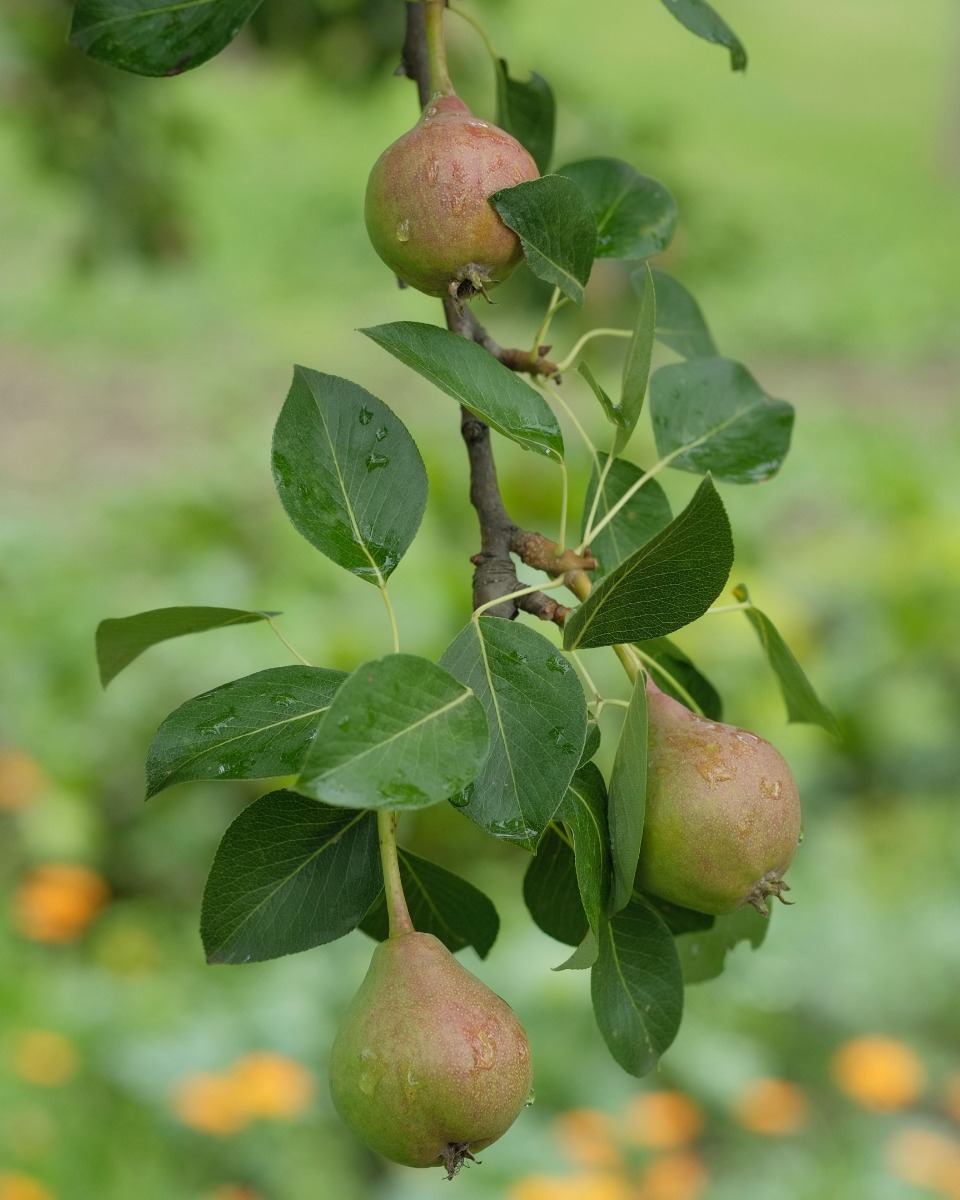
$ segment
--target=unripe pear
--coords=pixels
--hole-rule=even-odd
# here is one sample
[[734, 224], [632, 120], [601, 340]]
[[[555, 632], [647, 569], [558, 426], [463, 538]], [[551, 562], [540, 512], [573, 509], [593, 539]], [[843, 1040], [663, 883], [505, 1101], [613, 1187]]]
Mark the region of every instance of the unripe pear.
[[409, 931], [378, 944], [365, 979], [346, 1013], [331, 1050], [330, 1081], [333, 1104], [348, 1127], [370, 1148], [394, 1162], [413, 1167], [444, 1166], [451, 1179], [464, 1160], [504, 1135], [530, 1096], [532, 1071], [529, 1047], [524, 1030], [511, 1008], [458, 962], [436, 936]]
[[418, 123], [384, 151], [371, 170], [366, 191], [365, 218], [370, 240], [381, 259], [407, 284], [430, 295], [465, 300], [507, 278], [522, 258], [522, 248], [517, 235], [504, 224], [488, 199], [493, 192], [539, 177], [534, 159], [515, 138], [498, 127], [475, 117], [459, 96], [436, 96], [426, 107]]
[[783, 757], [770, 743], [745, 730], [698, 716], [648, 682], [648, 763], [646, 812], [636, 883], [641, 889], [686, 908], [712, 915], [729, 913], [749, 903], [768, 916], [767, 899], [789, 889], [782, 877], [793, 858], [800, 838], [800, 804], [796, 784]]

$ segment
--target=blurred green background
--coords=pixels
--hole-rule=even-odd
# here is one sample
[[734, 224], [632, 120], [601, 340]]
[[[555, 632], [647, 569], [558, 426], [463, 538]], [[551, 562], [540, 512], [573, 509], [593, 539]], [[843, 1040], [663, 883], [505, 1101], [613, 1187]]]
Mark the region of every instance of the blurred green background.
[[[443, 1188], [442, 1175], [390, 1167], [364, 1153], [333, 1116], [323, 1074], [336, 1019], [364, 973], [371, 944], [360, 934], [308, 954], [245, 968], [206, 968], [195, 928], [204, 878], [222, 829], [263, 788], [186, 785], [144, 806], [142, 760], [153, 729], [186, 697], [290, 658], [265, 627], [247, 626], [158, 647], [101, 693], [92, 656], [96, 621], [163, 605], [206, 604], [283, 610], [283, 631], [313, 662], [347, 669], [390, 648], [378, 595], [313, 552], [288, 525], [271, 486], [267, 444], [295, 362], [356, 379], [396, 409], [424, 451], [432, 493], [421, 534], [392, 584], [405, 649], [436, 656], [467, 619], [474, 532], [454, 405], [352, 331], [361, 324], [439, 317], [435, 301], [397, 289], [365, 241], [360, 198], [372, 159], [415, 118], [412, 88], [392, 76], [401, 5], [373, 0], [268, 0], [255, 26], [217, 60], [174, 81], [127, 78], [88, 63], [63, 44], [69, 9], [57, 0], [8, 0], [0, 31], [0, 1200], [360, 1200], [413, 1200]], [[795, 445], [781, 476], [760, 490], [723, 488], [738, 545], [735, 572], [789, 640], [848, 736], [838, 749], [817, 729], [789, 726], [752, 631], [739, 615], [711, 617], [678, 638], [725, 694], [727, 718], [774, 740], [793, 764], [806, 805], [804, 844], [790, 873], [796, 907], [777, 911], [762, 951], [736, 950], [722, 979], [691, 989], [681, 1034], [653, 1079], [634, 1081], [612, 1063], [592, 1022], [586, 975], [550, 972], [567, 951], [530, 926], [519, 898], [524, 856], [484, 840], [452, 810], [418, 814], [406, 836], [488, 890], [502, 914], [502, 937], [477, 972], [515, 1007], [531, 1032], [538, 1099], [506, 1137], [453, 1185], [466, 1200], [755, 1200], [907, 1200], [960, 1195], [959, 601], [960, 15], [949, 0], [784, 0], [775, 6], [728, 0], [720, 7], [752, 55], [745, 78], [730, 73], [726, 52], [690, 37], [659, 5], [502, 0], [471, 7], [518, 75], [537, 68], [559, 97], [558, 161], [608, 152], [663, 180], [681, 203], [679, 234], [662, 262], [697, 293], [724, 354], [744, 360], [767, 391], [797, 404]], [[504, 489], [516, 519], [554, 536], [560, 487], [551, 466], [499, 444]], [[484, 315], [503, 343], [528, 344], [544, 294], [518, 273]], [[492, 71], [473, 32], [450, 18], [454, 77], [480, 114], [492, 116]], [[625, 271], [600, 264], [589, 287], [589, 324], [631, 321]], [[572, 375], [563, 393], [600, 436], [589, 396]], [[576, 316], [555, 323], [555, 346], [569, 348], [582, 326]], [[617, 348], [590, 358], [613, 383]], [[678, 473], [666, 486], [681, 503], [694, 481]]]

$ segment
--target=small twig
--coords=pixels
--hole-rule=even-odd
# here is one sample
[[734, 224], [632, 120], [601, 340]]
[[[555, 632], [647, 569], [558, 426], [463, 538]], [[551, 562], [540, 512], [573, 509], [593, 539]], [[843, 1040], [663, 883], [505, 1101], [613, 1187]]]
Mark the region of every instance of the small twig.
[[517, 372], [559, 379], [556, 364], [544, 357], [552, 347], [544, 345], [538, 346], [536, 354], [517, 348], [507, 348], [500, 346], [468, 308], [452, 299], [444, 299], [444, 305], [448, 328], [481, 346], [508, 368]]

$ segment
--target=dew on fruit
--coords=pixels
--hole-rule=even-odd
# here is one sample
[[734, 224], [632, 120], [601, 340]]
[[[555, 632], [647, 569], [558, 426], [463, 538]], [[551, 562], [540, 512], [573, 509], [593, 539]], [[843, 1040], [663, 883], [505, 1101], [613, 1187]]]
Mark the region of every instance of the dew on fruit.
[[370, 423], [373, 418], [373, 412], [364, 406], [359, 413], [359, 423], [362, 425], [366, 425]]
[[397, 225], [395, 232], [396, 237], [399, 242], [406, 243], [410, 238], [410, 222], [408, 218], [403, 218]]
[[426, 179], [429, 185], [434, 187], [437, 185], [439, 176], [439, 160], [435, 157], [431, 157], [428, 162], [426, 168]]
[[365, 463], [368, 473], [388, 465], [390, 460], [387, 456], [377, 453], [371, 453], [365, 458]]
[[528, 1108], [533, 1106], [535, 1102], [535, 1089], [531, 1087], [524, 1102], [524, 1107]]

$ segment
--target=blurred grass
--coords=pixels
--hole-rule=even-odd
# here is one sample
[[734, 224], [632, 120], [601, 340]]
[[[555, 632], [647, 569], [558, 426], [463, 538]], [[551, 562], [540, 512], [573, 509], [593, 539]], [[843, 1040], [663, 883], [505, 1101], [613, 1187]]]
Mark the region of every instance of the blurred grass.
[[[15, 107], [0, 113], [0, 384], [3, 406], [0, 446], [0, 745], [41, 765], [21, 810], [0, 813], [0, 1122], [0, 1168], [39, 1179], [57, 1200], [212, 1199], [218, 1186], [245, 1184], [269, 1200], [312, 1196], [414, 1198], [441, 1180], [371, 1162], [337, 1125], [321, 1080], [335, 1020], [362, 974], [370, 946], [359, 936], [306, 955], [236, 971], [204, 968], [195, 926], [205, 872], [223, 825], [258, 792], [253, 786], [185, 787], [143, 807], [142, 757], [155, 724], [188, 695], [287, 658], [265, 629], [249, 627], [155, 649], [102, 695], [96, 683], [91, 634], [99, 618], [180, 602], [282, 608], [287, 635], [315, 661], [348, 668], [389, 646], [378, 596], [310, 552], [286, 523], [269, 479], [267, 443], [294, 361], [357, 379], [398, 411], [426, 452], [432, 494], [422, 533], [394, 581], [405, 647], [436, 655], [465, 620], [474, 534], [451, 406], [350, 331], [388, 319], [437, 319], [432, 300], [396, 290], [365, 242], [359, 203], [371, 159], [412, 121], [410, 89], [392, 78], [343, 94], [294, 65], [265, 67], [242, 43], [213, 64], [173, 81], [139, 81], [160, 114], [185, 113], [202, 135], [174, 161], [198, 249], [193, 260], [164, 269], [115, 258], [87, 277], [68, 269], [68, 251], [83, 216], [75, 195], [34, 166]], [[724, 978], [691, 991], [683, 1031], [656, 1078], [639, 1085], [610, 1063], [592, 1023], [584, 977], [550, 972], [564, 950], [530, 928], [519, 906], [519, 856], [485, 841], [452, 811], [418, 815], [413, 834], [495, 896], [505, 931], [481, 973], [528, 1022], [537, 1063], [537, 1106], [455, 1186], [464, 1197], [508, 1196], [523, 1176], [573, 1171], [552, 1124], [562, 1109], [585, 1106], [616, 1116], [640, 1089], [680, 1087], [704, 1108], [708, 1200], [767, 1195], [911, 1200], [932, 1194], [890, 1170], [887, 1141], [915, 1127], [958, 1138], [942, 1089], [960, 1067], [956, 998], [960, 975], [957, 790], [958, 413], [960, 274], [956, 12], [943, 0], [915, 9], [892, 1], [722, 6], [752, 54], [746, 79], [730, 75], [725, 53], [689, 37], [654, 3], [630, 11], [630, 36], [571, 0], [493, 6], [488, 29], [518, 75], [532, 67], [549, 76], [560, 97], [559, 161], [609, 151], [662, 178], [681, 200], [682, 226], [664, 264], [694, 286], [725, 353], [744, 359], [767, 389], [798, 404], [795, 446], [781, 477], [760, 491], [724, 488], [739, 548], [736, 571], [787, 636], [849, 734], [842, 753], [813, 729], [789, 727], [749, 626], [734, 614], [703, 623], [681, 639], [723, 690], [729, 718], [773, 739], [796, 767], [807, 809], [805, 842], [791, 873], [797, 907], [779, 912], [761, 954], [738, 949]], [[266, 1048], [316, 1073], [317, 1099], [299, 1114], [221, 1138], [181, 1124], [170, 1106], [177, 1083]], [[18, 932], [13, 897], [35, 864], [83, 861], [106, 877], [115, 898], [77, 943], [41, 944]], [[902, 1040], [923, 1062], [928, 1083], [905, 1113], [870, 1113], [834, 1086], [830, 1059], [847, 1038], [879, 1030]], [[789, 1078], [810, 1098], [810, 1118], [791, 1136], [763, 1137], [737, 1120], [737, 1097], [760, 1076]], [[502, 446], [504, 487], [516, 516], [554, 534], [559, 487], [549, 466]], [[30, 1083], [15, 1066], [18, 1038], [35, 1029], [61, 1032], [77, 1050], [77, 1073], [56, 1087]], [[498, 337], [521, 344], [532, 336], [537, 288], [516, 277], [488, 315]], [[471, 33], [453, 27], [464, 93], [482, 110], [491, 96]], [[590, 284], [595, 322], [623, 321], [624, 274], [606, 268]], [[557, 322], [558, 345], [569, 344], [580, 326]], [[681, 501], [693, 480], [677, 474], [668, 488]], [[588, 400], [571, 378], [569, 396], [583, 413]], [[628, 1176], [654, 1153], [631, 1151]]]

